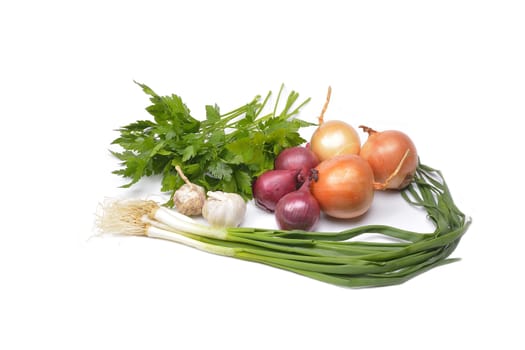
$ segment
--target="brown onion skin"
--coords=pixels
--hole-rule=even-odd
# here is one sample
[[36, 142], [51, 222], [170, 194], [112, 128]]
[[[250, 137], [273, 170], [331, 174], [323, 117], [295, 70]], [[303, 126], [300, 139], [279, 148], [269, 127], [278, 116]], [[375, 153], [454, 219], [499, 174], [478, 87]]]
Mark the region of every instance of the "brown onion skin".
[[352, 126], [345, 122], [340, 120], [330, 120], [322, 123], [314, 132], [311, 138], [310, 145], [311, 149], [321, 162], [339, 155], [350, 154], [359, 154], [360, 150], [360, 139], [358, 133]]
[[312, 194], [318, 202], [322, 211], [329, 216], [342, 219], [348, 219], [360, 216], [367, 212], [371, 206], [374, 196], [374, 181], [373, 172], [368, 162], [358, 155], [342, 155], [321, 162], [316, 168], [318, 174], [317, 181], [312, 181], [310, 189]]
[[377, 183], [383, 183], [393, 174], [407, 150], [410, 150], [397, 175], [390, 180], [385, 189], [402, 189], [408, 186], [413, 179], [418, 165], [418, 156], [416, 148], [413, 142], [405, 133], [395, 130], [378, 131], [364, 127], [362, 128], [369, 133], [369, 137], [363, 145], [361, 149], [360, 154], [370, 165], [374, 173], [374, 178]]

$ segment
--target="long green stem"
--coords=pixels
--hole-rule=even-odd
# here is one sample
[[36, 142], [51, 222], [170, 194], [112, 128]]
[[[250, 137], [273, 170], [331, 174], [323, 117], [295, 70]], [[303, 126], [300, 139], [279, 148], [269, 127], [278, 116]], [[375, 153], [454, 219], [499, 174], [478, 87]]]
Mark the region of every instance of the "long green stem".
[[[321, 281], [345, 287], [376, 287], [402, 283], [434, 267], [458, 260], [449, 258], [472, 222], [456, 206], [441, 173], [427, 166], [419, 165], [414, 182], [401, 193], [406, 202], [424, 208], [436, 227], [433, 233], [420, 233], [383, 225], [367, 225], [336, 232], [318, 232], [271, 230], [260, 228], [212, 228], [163, 208], [157, 208], [150, 202], [142, 206], [135, 201], [123, 210], [118, 205], [109, 207], [103, 226], [111, 230], [121, 229], [129, 234], [141, 234], [145, 228], [147, 236], [170, 240], [212, 253], [265, 264]], [[385, 242], [373, 242], [357, 239], [363, 235], [371, 233], [386, 238]]]
[[359, 236], [365, 234], [375, 233], [405, 241], [416, 242], [428, 238], [429, 234], [425, 234], [401, 229], [390, 226], [382, 225], [366, 225], [338, 232], [308, 232], [296, 230], [292, 231], [281, 231], [275, 234], [278, 236], [294, 238], [309, 239], [315, 239], [335, 241], [345, 241]]

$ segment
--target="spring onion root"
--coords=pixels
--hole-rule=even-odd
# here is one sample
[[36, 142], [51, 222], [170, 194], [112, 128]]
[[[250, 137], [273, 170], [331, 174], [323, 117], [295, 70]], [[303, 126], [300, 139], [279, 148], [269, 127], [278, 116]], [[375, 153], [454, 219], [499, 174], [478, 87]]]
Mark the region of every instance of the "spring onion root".
[[[434, 267], [458, 260], [448, 258], [455, 249], [472, 221], [457, 208], [441, 173], [427, 166], [420, 164], [411, 185], [401, 192], [407, 203], [423, 208], [435, 225], [434, 232], [420, 233], [383, 225], [370, 225], [353, 228], [339, 232], [312, 232], [297, 230], [275, 230], [237, 227], [221, 228], [204, 225], [188, 217], [163, 207], [152, 201], [132, 200], [110, 201], [105, 203], [97, 221], [98, 226], [102, 233], [137, 235], [174, 241], [206, 252], [264, 264], [289, 271], [324, 282], [345, 287], [374, 287], [400, 284]], [[359, 239], [363, 234], [375, 233], [388, 239], [383, 242], [371, 242]]]

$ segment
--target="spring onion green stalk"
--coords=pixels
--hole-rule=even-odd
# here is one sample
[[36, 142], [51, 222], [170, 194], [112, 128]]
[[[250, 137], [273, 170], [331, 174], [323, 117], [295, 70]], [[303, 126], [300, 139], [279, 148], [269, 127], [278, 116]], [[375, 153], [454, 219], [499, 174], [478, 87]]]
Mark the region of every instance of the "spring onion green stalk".
[[[216, 254], [264, 264], [289, 271], [324, 282], [347, 287], [373, 287], [400, 284], [434, 267], [456, 261], [448, 258], [455, 249], [471, 222], [456, 206], [442, 175], [439, 171], [420, 164], [412, 184], [401, 193], [408, 203], [423, 208], [435, 225], [434, 232], [420, 233], [384, 225], [367, 225], [337, 232], [311, 232], [296, 230], [272, 230], [260, 228], [229, 227], [225, 228], [205, 225], [174, 211], [161, 206], [152, 201], [132, 200], [113, 201], [105, 204], [97, 224], [103, 233], [140, 235], [174, 241], [204, 251]], [[361, 235], [375, 233], [388, 239], [384, 242], [370, 242], [359, 239]]]

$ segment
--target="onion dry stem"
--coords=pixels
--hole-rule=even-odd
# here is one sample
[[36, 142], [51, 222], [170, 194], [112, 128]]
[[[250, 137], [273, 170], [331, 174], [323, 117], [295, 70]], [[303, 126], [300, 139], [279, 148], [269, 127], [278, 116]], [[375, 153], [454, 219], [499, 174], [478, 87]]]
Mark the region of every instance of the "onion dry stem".
[[332, 89], [331, 90], [331, 86], [329, 86], [327, 92], [327, 94], [326, 99], [321, 112], [318, 118], [318, 123], [319, 125], [323, 124], [324, 120], [324, 115], [328, 107], [330, 101]]

